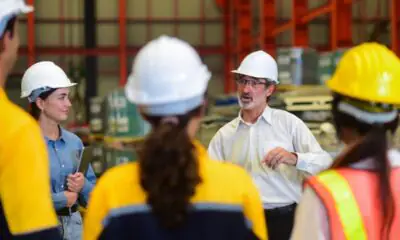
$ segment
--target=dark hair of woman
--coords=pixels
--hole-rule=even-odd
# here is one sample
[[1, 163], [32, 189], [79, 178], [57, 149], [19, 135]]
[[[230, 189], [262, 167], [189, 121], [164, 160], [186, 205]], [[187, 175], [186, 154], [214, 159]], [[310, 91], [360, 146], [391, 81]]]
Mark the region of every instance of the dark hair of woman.
[[190, 199], [195, 193], [196, 186], [201, 182], [201, 178], [199, 174], [199, 168], [195, 148], [187, 132], [188, 123], [192, 118], [200, 116], [204, 106], [200, 106], [186, 114], [176, 116], [179, 122], [165, 122], [162, 117], [144, 115], [145, 119], [152, 125], [152, 130], [146, 138], [139, 152], [140, 184], [147, 194], [147, 202], [151, 207], [153, 213], [157, 218], [162, 226], [168, 228], [175, 228], [181, 225], [186, 219], [190, 205]]
[[[30, 103], [30, 113], [34, 119], [38, 120], [40, 116], [41, 112], [41, 110], [40, 110], [35, 102], [31, 102], [33, 103]], [[45, 92], [39, 95], [39, 98], [43, 100], [45, 100], [57, 89], [52, 89], [50, 90]]]
[[[392, 121], [384, 124], [369, 124], [361, 121], [352, 116], [349, 115], [338, 110], [338, 105], [345, 97], [335, 93], [332, 106], [333, 119], [338, 133], [340, 135], [342, 129], [345, 128], [354, 129], [361, 136], [363, 136], [362, 139], [350, 147], [348, 151], [338, 157], [335, 162], [332, 168], [346, 167], [353, 163], [369, 158], [373, 160], [375, 168], [379, 178], [379, 187], [383, 218], [383, 225], [381, 231], [382, 237], [384, 236], [388, 237], [393, 223], [395, 205], [390, 182], [391, 165], [388, 159], [387, 153], [388, 149], [388, 133], [394, 134], [398, 125], [398, 117]], [[366, 102], [348, 98], [346, 99], [361, 105], [366, 105]], [[383, 105], [379, 106], [382, 110], [392, 111], [393, 110], [392, 106], [386, 106]]]

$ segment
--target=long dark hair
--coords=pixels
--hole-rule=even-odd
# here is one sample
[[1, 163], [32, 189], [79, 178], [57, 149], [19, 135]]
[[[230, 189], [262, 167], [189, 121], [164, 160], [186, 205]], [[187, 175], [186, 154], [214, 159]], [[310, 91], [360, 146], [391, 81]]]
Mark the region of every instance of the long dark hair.
[[164, 122], [162, 117], [149, 116], [145, 116], [146, 120], [153, 126], [152, 130], [146, 138], [139, 152], [140, 180], [141, 186], [147, 193], [147, 202], [151, 207], [153, 212], [163, 227], [170, 228], [177, 227], [185, 221], [190, 203], [190, 199], [195, 193], [195, 188], [201, 181], [198, 164], [196, 157], [195, 148], [190, 138], [187, 133], [187, 126], [189, 122], [193, 117], [200, 116], [202, 109], [202, 105], [184, 115], [176, 116], [179, 123], [169, 122]]
[[[379, 178], [379, 185], [383, 219], [383, 225], [381, 231], [382, 236], [389, 237], [391, 227], [393, 222], [395, 205], [390, 182], [391, 165], [388, 159], [387, 153], [388, 149], [388, 141], [387, 137], [388, 133], [392, 134], [396, 131], [398, 124], [398, 117], [393, 121], [383, 124], [369, 124], [361, 121], [352, 116], [349, 115], [338, 110], [338, 104], [345, 98], [342, 96], [335, 93], [332, 106], [333, 119], [339, 136], [342, 128], [350, 128], [356, 130], [360, 136], [364, 136], [361, 140], [352, 145], [344, 154], [339, 155], [332, 167], [335, 168], [346, 167], [353, 163], [369, 158], [373, 159], [375, 168]], [[353, 99], [349, 99], [353, 102], [355, 102], [361, 105], [367, 103]]]
[[[31, 104], [30, 102], [30, 113], [33, 118], [37, 120], [39, 120], [39, 119], [41, 112], [41, 111], [37, 105], [36, 102], [32, 102]], [[57, 89], [51, 89], [51, 90], [44, 92], [41, 94], [40, 94], [38, 98], [43, 99], [41, 100], [45, 100]]]

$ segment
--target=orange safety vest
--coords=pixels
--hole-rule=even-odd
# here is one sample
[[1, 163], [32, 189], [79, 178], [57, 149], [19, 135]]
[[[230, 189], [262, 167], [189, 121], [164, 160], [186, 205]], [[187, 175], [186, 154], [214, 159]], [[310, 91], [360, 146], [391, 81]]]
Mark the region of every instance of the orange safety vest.
[[[330, 228], [331, 240], [364, 240], [362, 239], [376, 240], [381, 239], [381, 229], [383, 218], [381, 209], [381, 205], [379, 189], [379, 182], [378, 175], [372, 171], [344, 168], [339, 169], [328, 170], [307, 180], [305, 184], [313, 189], [322, 201], [327, 211]], [[392, 169], [391, 178], [391, 184], [395, 205], [395, 213], [389, 239], [394, 240], [400, 239], [400, 168]]]

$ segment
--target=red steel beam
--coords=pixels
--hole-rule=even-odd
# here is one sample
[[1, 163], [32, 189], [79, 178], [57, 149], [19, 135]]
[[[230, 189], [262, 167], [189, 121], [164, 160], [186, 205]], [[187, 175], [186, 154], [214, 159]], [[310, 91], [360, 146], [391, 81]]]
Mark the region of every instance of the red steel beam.
[[292, 19], [294, 23], [293, 27], [292, 38], [292, 44], [297, 47], [304, 47], [308, 46], [308, 41], [309, 43], [308, 36], [308, 27], [306, 23], [302, 23], [301, 21], [301, 17], [306, 15], [308, 12], [308, 0], [292, 0]]
[[327, 4], [322, 6], [311, 10], [306, 14], [300, 18], [299, 22], [303, 24], [309, 23], [311, 21], [323, 15], [331, 13], [332, 9], [332, 5], [331, 4]]
[[252, 36], [251, 32], [252, 26], [251, 1], [251, 0], [235, 0], [235, 10], [237, 11], [238, 29], [238, 40], [237, 42], [238, 56], [240, 62], [245, 56], [251, 52], [252, 48]]
[[[209, 24], [217, 24], [223, 22], [223, 17], [208, 17], [203, 19], [198, 17], [181, 17], [177, 19], [162, 17], [152, 17], [148, 18], [136, 17], [127, 17], [127, 24], [163, 24], [168, 23], [191, 24], [201, 23], [203, 22]], [[62, 22], [65, 24], [78, 24], [83, 23], [83, 18], [78, 18], [64, 17], [64, 20], [52, 18], [40, 18], [35, 15], [35, 23], [40, 24], [59, 24]], [[392, 19], [389, 17], [366, 16], [365, 18], [353, 18], [353, 23], [356, 24], [374, 23], [380, 21], [389, 21]], [[118, 23], [119, 19], [106, 18], [102, 18], [95, 21], [100, 24], [114, 24]], [[328, 19], [313, 19], [312, 24], [327, 24]], [[276, 18], [276, 22], [280, 24], [284, 24], [292, 20], [289, 18]], [[27, 23], [27, 18], [21, 18], [18, 20], [22, 23]], [[147, 4], [152, 0], [147, 0]]]
[[260, 12], [260, 37], [259, 41], [261, 48], [265, 50], [271, 54], [271, 55], [275, 56], [276, 48], [275, 36], [273, 34], [271, 30], [275, 28], [276, 24], [276, 18], [275, 7], [276, 1], [274, 0], [259, 0], [260, 8], [259, 6]]
[[[94, 49], [88, 49], [81, 47], [63, 47], [59, 46], [53, 47], [46, 47], [36, 46], [36, 53], [39, 55], [84, 55], [97, 56], [101, 55], [114, 56], [119, 56], [121, 51], [119, 46], [106, 46], [98, 47]], [[222, 46], [194, 46], [201, 55], [221, 55], [225, 53], [225, 48]], [[135, 55], [142, 46], [130, 46], [126, 47], [127, 56]], [[21, 46], [19, 49], [19, 54], [24, 55], [28, 55], [29, 51], [27, 46]]]
[[119, 0], [119, 38], [120, 42], [119, 47], [119, 58], [120, 72], [120, 76], [119, 85], [121, 86], [125, 85], [125, 84], [127, 80], [127, 44], [126, 29], [127, 31], [126, 24], [126, 9], [127, 3], [126, 5], [126, 0]]
[[289, 21], [276, 27], [272, 30], [272, 34], [275, 36], [280, 34], [280, 33], [284, 32], [293, 28], [294, 24], [295, 23], [291, 20], [289, 20]]
[[[37, 55], [84, 55], [97, 56], [99, 55], [114, 56], [118, 57], [119, 53], [119, 46], [106, 46], [98, 47], [94, 49], [86, 49], [82, 47], [74, 47], [56, 46], [50, 47], [36, 46], [36, 51]], [[226, 46], [202, 46], [198, 45], [194, 48], [199, 52], [199, 54], [204, 56], [211, 55], [224, 55], [226, 52]], [[135, 55], [142, 46], [137, 45], [133, 46], [127, 46], [127, 52], [128, 56]], [[319, 51], [326, 51], [330, 50], [330, 45], [323, 44], [325, 45], [318, 45], [312, 46]], [[27, 56], [29, 52], [28, 53], [28, 48], [26, 45], [19, 48], [19, 54]], [[277, 47], [288, 47], [293, 46], [290, 44], [277, 44]], [[233, 68], [228, 68], [230, 72]], [[232, 55], [230, 58], [232, 59]]]
[[[35, 18], [34, 12], [30, 12], [32, 13], [27, 14], [27, 35], [28, 53], [28, 64], [29, 66], [35, 63]], [[28, 0], [27, 3], [28, 4], [34, 6], [34, 0]]]
[[[198, 17], [181, 17], [177, 18], [165, 17], [157, 17], [151, 16], [151, 12], [152, 6], [151, 0], [146, 0], [146, 11], [148, 16], [144, 17], [127, 17], [127, 24], [147, 24], [151, 23], [158, 24], [156, 23], [162, 24], [169, 23], [192, 24], [199, 23], [203, 22], [212, 24], [213, 23], [220, 23], [223, 21], [222, 17], [208, 17], [204, 18]], [[60, 24], [61, 20], [57, 18], [40, 18], [36, 17], [35, 20], [36, 23], [47, 24]], [[75, 17], [66, 17], [62, 20], [66, 24], [78, 24], [83, 23], [83, 18]], [[102, 24], [115, 24], [119, 22], [119, 20], [114, 18], [102, 18], [96, 20], [97, 23]], [[23, 23], [27, 22], [26, 18], [18, 19]]]
[[400, 55], [400, 38], [399, 33], [400, 35], [400, 18], [400, 2], [397, 0], [391, 0], [391, 35], [392, 49], [399, 57]]
[[352, 45], [352, 6], [350, 0], [331, 0], [332, 7], [332, 11], [330, 19], [330, 45], [332, 50], [342, 47], [348, 47]]
[[223, 12], [224, 34], [224, 47], [223, 45], [224, 53], [224, 92], [227, 93], [231, 92], [234, 88], [235, 87], [231, 71], [233, 67], [232, 41], [233, 35], [233, 6], [232, 1], [227, 0], [227, 1], [222, 2], [224, 3], [224, 7], [222, 8]]

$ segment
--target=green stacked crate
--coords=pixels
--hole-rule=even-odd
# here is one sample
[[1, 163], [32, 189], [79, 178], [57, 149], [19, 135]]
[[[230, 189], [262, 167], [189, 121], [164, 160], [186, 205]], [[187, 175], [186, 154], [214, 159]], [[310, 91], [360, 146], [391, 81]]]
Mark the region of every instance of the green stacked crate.
[[104, 150], [105, 161], [106, 165], [106, 169], [107, 169], [114, 167], [116, 165], [115, 154], [115, 150], [111, 148], [105, 147]]
[[318, 68], [318, 75], [319, 81], [321, 85], [324, 85], [327, 80], [330, 79], [334, 71], [334, 60], [333, 62], [334, 57], [334, 53], [330, 52], [324, 52], [319, 55]]
[[105, 135], [108, 136], [112, 137], [115, 135], [116, 131], [116, 116], [115, 111], [113, 94], [111, 92], [105, 99], [105, 116], [106, 122]]
[[281, 84], [291, 84], [293, 83], [291, 69], [291, 52], [289, 48], [279, 48], [277, 51], [277, 61], [279, 73], [279, 80]]
[[320, 84], [324, 85], [326, 81], [332, 77], [340, 60], [343, 55], [347, 50], [347, 48], [342, 48], [331, 52], [320, 53], [319, 57], [318, 72]]
[[333, 57], [332, 55], [333, 59], [334, 68], [335, 70], [340, 60], [345, 53], [348, 49], [346, 48], [340, 48], [335, 51]]
[[114, 151], [115, 155], [115, 161], [116, 165], [124, 164], [125, 163], [129, 162], [133, 162], [137, 160], [137, 158], [136, 154], [133, 150], [127, 149], [125, 150], [118, 150]]
[[91, 163], [93, 170], [96, 175], [96, 176], [100, 176], [107, 168], [107, 164], [105, 158], [104, 146], [101, 144], [92, 144], [92, 158]]
[[295, 47], [293, 48], [279, 48], [277, 52], [278, 57], [277, 61], [279, 73], [279, 81], [283, 84], [299, 85], [308, 84], [313, 85], [318, 83], [318, 78], [316, 70], [318, 66], [318, 54], [315, 49], [309, 48], [301, 48]]
[[131, 149], [126, 149], [122, 150], [110, 148], [104, 148], [104, 161], [103, 159], [104, 164], [101, 166], [104, 166], [104, 170], [112, 168], [118, 165], [124, 164], [130, 162], [135, 162], [137, 159], [137, 155], [135, 151]]
[[121, 138], [132, 138], [132, 139], [143, 136], [149, 132], [150, 128], [149, 124], [142, 118], [135, 104], [130, 103], [126, 97], [123, 89], [119, 88], [120, 89], [115, 90], [108, 96], [109, 100], [109, 108], [108, 113], [109, 119], [109, 123], [108, 125], [110, 128], [108, 132], [110, 137]]
[[104, 134], [104, 116], [103, 118], [104, 111], [102, 101], [103, 103], [103, 99], [99, 97], [95, 97], [95, 98], [90, 99], [90, 118], [89, 122], [90, 130], [92, 134]]

